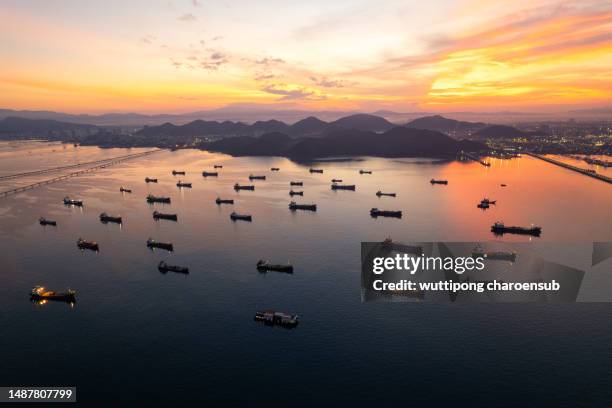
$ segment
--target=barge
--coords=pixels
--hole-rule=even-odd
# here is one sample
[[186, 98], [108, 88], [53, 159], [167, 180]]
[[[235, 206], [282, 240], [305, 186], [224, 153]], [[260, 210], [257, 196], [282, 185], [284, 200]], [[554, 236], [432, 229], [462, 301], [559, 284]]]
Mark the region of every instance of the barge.
[[43, 217], [40, 217], [39, 220], [40, 225], [47, 226], [57, 226], [57, 222], [52, 220], [47, 219]]
[[289, 209], [293, 211], [298, 210], [303, 210], [316, 211], [317, 209], [317, 205], [315, 204], [298, 204], [294, 201], [291, 201], [288, 207]]
[[234, 189], [235, 191], [244, 190], [248, 190], [253, 191], [255, 190], [255, 186], [253, 185], [241, 185], [237, 183], [234, 185]]
[[189, 274], [189, 268], [176, 265], [170, 265], [168, 264], [164, 261], [160, 261], [158, 264], [158, 270], [162, 273], [172, 272], [185, 274]]
[[284, 264], [273, 264], [266, 260], [259, 260], [256, 265], [258, 271], [263, 272], [272, 271], [289, 273], [293, 273], [293, 267], [290, 263]]
[[104, 212], [100, 214], [100, 221], [103, 223], [108, 223], [108, 222], [121, 224], [122, 222], [122, 217], [120, 216], [113, 216]]
[[155, 248], [162, 249], [169, 251], [173, 251], [173, 244], [171, 243], [160, 242], [156, 241], [151, 238], [149, 238], [146, 243], [148, 248], [155, 249]]
[[266, 311], [259, 311], [255, 313], [254, 320], [257, 321], [262, 322], [267, 325], [274, 326], [276, 325], [288, 328], [292, 328], [298, 326], [298, 315], [281, 312], [277, 312], [270, 310]]
[[493, 224], [491, 228], [492, 232], [498, 235], [502, 235], [505, 233], [520, 234], [527, 235], [540, 236], [542, 228], [538, 226], [523, 227], [517, 226], [506, 226], [503, 222], [499, 221]]
[[446, 185], [448, 184], [448, 180], [436, 179], [431, 178], [430, 182], [432, 185], [437, 184]]
[[213, 172], [203, 171], [202, 174], [203, 177], [218, 177], [218, 172]]
[[388, 217], [401, 218], [402, 216], [402, 211], [399, 211], [381, 210], [377, 208], [372, 208], [370, 212], [371, 217], [375, 218], [380, 216], [383, 217]]
[[88, 241], [81, 238], [80, 237], [77, 241], [77, 247], [82, 250], [86, 249], [98, 252], [99, 250], [99, 246], [97, 242], [92, 241]]
[[356, 187], [355, 185], [346, 185], [336, 184], [332, 184], [331, 186], [331, 190], [346, 190], [355, 191]]
[[251, 175], [253, 174], [249, 175], [249, 180], [266, 180], [266, 176], [264, 175]]
[[226, 204], [234, 204], [234, 200], [232, 199], [222, 199], [218, 197], [217, 198], [215, 201], [217, 205]]
[[149, 194], [146, 198], [147, 202], [150, 203], [171, 203], [171, 198], [169, 197], [160, 196], [156, 196]]
[[233, 221], [239, 220], [246, 221], [252, 221], [252, 217], [251, 215], [243, 214], [239, 214], [235, 212], [232, 212], [230, 215], [230, 219]]
[[166, 220], [177, 221], [178, 219], [177, 214], [163, 213], [156, 211], [154, 211], [152, 215], [154, 220], [158, 220], [162, 219]]

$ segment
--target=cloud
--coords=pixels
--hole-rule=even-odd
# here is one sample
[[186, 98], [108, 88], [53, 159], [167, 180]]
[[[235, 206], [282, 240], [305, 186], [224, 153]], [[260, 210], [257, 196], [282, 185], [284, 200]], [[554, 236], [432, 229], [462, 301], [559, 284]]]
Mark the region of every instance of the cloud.
[[250, 60], [250, 61], [255, 64], [260, 65], [264, 65], [266, 66], [280, 64], [284, 64], [285, 62], [284, 60], [280, 58], [269, 57], [265, 57], [260, 59]]
[[175, 59], [170, 58], [170, 61], [173, 66], [178, 69], [179, 67], [180, 69], [183, 64], [182, 63], [174, 60]]
[[266, 81], [271, 79], [276, 78], [276, 75], [269, 73], [258, 73], [260, 74], [256, 74], [254, 78], [255, 81]]
[[318, 78], [314, 76], [311, 76], [310, 79], [313, 82], [318, 86], [328, 88], [342, 88], [348, 86], [349, 84], [347, 81], [343, 80], [332, 80], [325, 77]]
[[146, 35], [140, 38], [140, 42], [144, 44], [150, 44], [157, 39], [156, 38], [156, 37], [152, 35]]
[[179, 20], [185, 22], [193, 22], [197, 21], [197, 17], [194, 15], [190, 13], [186, 13], [179, 17]]
[[312, 90], [307, 89], [302, 87], [287, 87], [287, 85], [281, 84], [271, 84], [263, 87], [261, 90], [268, 93], [281, 96], [280, 100], [284, 101], [289, 100], [306, 99], [321, 100], [326, 99], [326, 96], [317, 94]]

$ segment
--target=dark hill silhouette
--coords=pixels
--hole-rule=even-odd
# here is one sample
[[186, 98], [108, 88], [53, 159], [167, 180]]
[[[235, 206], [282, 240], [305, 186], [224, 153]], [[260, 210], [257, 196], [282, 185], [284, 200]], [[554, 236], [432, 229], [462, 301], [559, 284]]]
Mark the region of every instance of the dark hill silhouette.
[[367, 114], [356, 114], [354, 115], [346, 116], [330, 123], [330, 125], [336, 127], [366, 131], [372, 131], [376, 132], [385, 131], [395, 127], [395, 125], [383, 118], [378, 116]]
[[406, 124], [406, 127], [412, 128], [432, 130], [446, 133], [463, 132], [480, 129], [487, 126], [485, 123], [460, 121], [443, 117], [443, 116], [437, 115], [418, 118]]
[[545, 135], [545, 133], [540, 131], [534, 132], [529, 132], [520, 130], [511, 126], [501, 125], [492, 125], [479, 130], [473, 134], [473, 138], [480, 139], [484, 139], [489, 138], [493, 139], [498, 138], [509, 138], [524, 137], [529, 138], [529, 137]]
[[74, 136], [80, 136], [95, 133], [99, 129], [95, 126], [86, 124], [70, 123], [47, 119], [29, 119], [17, 117], [8, 117], [0, 120], [0, 138], [34, 137], [43, 138], [58, 138], [62, 137], [67, 138]]
[[292, 135], [305, 136], [318, 135], [323, 133], [329, 126], [329, 124], [315, 117], [311, 116], [297, 122], [290, 126], [289, 130]]

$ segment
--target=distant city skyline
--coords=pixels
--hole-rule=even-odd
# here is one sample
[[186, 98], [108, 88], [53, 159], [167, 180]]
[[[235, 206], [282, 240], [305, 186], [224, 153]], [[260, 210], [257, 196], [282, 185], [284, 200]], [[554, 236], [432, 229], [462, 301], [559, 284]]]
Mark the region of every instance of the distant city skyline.
[[612, 96], [612, 1], [581, 1], [517, 0], [503, 3], [479, 0], [323, 1], [300, 2], [223, 0], [123, 1], [115, 0], [101, 2], [68, 0], [52, 2], [7, 0], [0, 3], [0, 60], [0, 108], [85, 113], [121, 112], [174, 113], [238, 106], [279, 109], [364, 111], [391, 110], [400, 112], [513, 111], [550, 111], [609, 107]]

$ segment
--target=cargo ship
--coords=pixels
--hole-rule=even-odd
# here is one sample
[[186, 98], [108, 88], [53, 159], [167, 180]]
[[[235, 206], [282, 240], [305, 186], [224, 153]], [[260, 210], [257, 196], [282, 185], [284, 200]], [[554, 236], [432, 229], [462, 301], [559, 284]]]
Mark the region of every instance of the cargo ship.
[[472, 257], [476, 258], [480, 257], [485, 258], [488, 260], [501, 260], [506, 261], [515, 262], [517, 255], [517, 253], [513, 251], [485, 251], [479, 243], [472, 251]]
[[120, 192], [125, 193], [132, 193], [132, 190], [130, 189], [125, 188], [121, 186], [120, 188]]
[[310, 173], [318, 173], [322, 174], [323, 173], [323, 169], [319, 169], [311, 168], [309, 170]]
[[266, 260], [259, 260], [256, 265], [258, 271], [263, 272], [272, 271], [289, 273], [293, 273], [293, 267], [290, 263], [284, 264], [273, 264]]
[[57, 226], [57, 222], [52, 220], [46, 219], [44, 217], [40, 217], [39, 220], [40, 225], [47, 226]]
[[355, 191], [356, 187], [355, 185], [346, 185], [336, 184], [332, 184], [331, 186], [331, 190], [346, 190]]
[[216, 204], [220, 205], [223, 204], [234, 204], [234, 200], [232, 199], [222, 199], [218, 197], [217, 197], [216, 201], [215, 199]]
[[292, 196], [296, 195], [303, 196], [304, 194], [304, 192], [302, 191], [298, 191], [290, 190], [289, 195]]
[[171, 198], [169, 197], [160, 196], [156, 196], [149, 194], [146, 199], [148, 203], [171, 203]]
[[160, 242], [156, 241], [151, 238], [149, 238], [146, 243], [148, 247], [152, 249], [156, 248], [163, 249], [169, 251], [173, 251], [173, 244], [171, 243]]
[[375, 218], [379, 216], [384, 217], [388, 217], [401, 218], [402, 216], [402, 211], [381, 210], [377, 208], [372, 208], [370, 212], [370, 215]]
[[527, 235], [540, 236], [542, 228], [538, 226], [525, 227], [515, 226], [506, 226], [503, 222], [499, 221], [492, 224], [491, 231], [498, 235], [502, 235], [505, 233], [520, 234]]
[[273, 167], [269, 170], [273, 171], [277, 171], [276, 172], [280, 170], [281, 169], [277, 167]]
[[146, 177], [145, 180], [146, 183], [157, 183], [158, 181], [158, 179], [156, 178], [152, 178]]
[[243, 214], [239, 214], [235, 212], [232, 212], [230, 215], [230, 219], [233, 221], [239, 220], [248, 221], [252, 221], [252, 216], [250, 215]]
[[78, 206], [80, 207], [83, 206], [83, 201], [81, 200], [70, 199], [69, 197], [64, 197], [63, 202], [65, 205]]
[[164, 261], [160, 261], [158, 264], [158, 270], [162, 273], [173, 272], [177, 273], [188, 274], [189, 272], [189, 268], [176, 265], [170, 265], [168, 264]]
[[317, 205], [315, 204], [298, 204], [294, 201], [291, 201], [288, 207], [289, 209], [293, 211], [298, 210], [303, 210], [316, 211], [317, 209]]
[[396, 193], [386, 193], [379, 191], [377, 191], [376, 196], [380, 197], [385, 196], [392, 197], [396, 197]]
[[276, 325], [288, 328], [295, 328], [298, 324], [298, 315], [281, 312], [277, 312], [270, 310], [266, 311], [260, 311], [256, 312], [254, 319], [256, 321], [262, 322], [267, 325], [274, 326]]
[[234, 186], [234, 190], [238, 191], [239, 190], [248, 190], [253, 191], [255, 190], [255, 186], [253, 185], [241, 185], [237, 183]]
[[249, 175], [249, 180], [266, 180], [266, 176], [264, 175], [251, 175], [253, 174]]
[[364, 170], [359, 170], [359, 174], [372, 174], [372, 171]]
[[340, 183], [344, 181], [341, 179], [335, 179], [335, 178], [330, 181], [333, 183]]
[[172, 170], [172, 175], [184, 175], [186, 174], [185, 171], [182, 171]]
[[448, 184], [448, 180], [436, 179], [431, 178], [430, 182], [432, 185], [435, 184], [447, 185]]
[[165, 220], [177, 221], [178, 219], [177, 214], [163, 213], [156, 211], [154, 211], [152, 215], [154, 220], [164, 219]]
[[213, 172], [203, 171], [202, 174], [203, 177], [216, 177], [218, 176], [218, 172]]
[[76, 299], [76, 291], [69, 289], [65, 292], [57, 292], [49, 290], [42, 286], [35, 286], [30, 293], [31, 300], [40, 301], [48, 300], [57, 301], [61, 301], [71, 303], [75, 303]]
[[108, 223], [108, 222], [121, 224], [122, 222], [122, 217], [120, 216], [113, 216], [104, 212], [102, 213], [101, 213], [99, 217], [101, 222], [104, 223]]
[[192, 188], [192, 183], [188, 182], [183, 182], [179, 180], [180, 181], [176, 184], [178, 188]]
[[82, 250], [86, 249], [94, 251], [99, 251], [99, 246], [97, 242], [92, 241], [88, 241], [81, 238], [80, 237], [77, 241], [77, 247]]
[[303, 182], [299, 181], [290, 181], [290, 186], [303, 186]]

